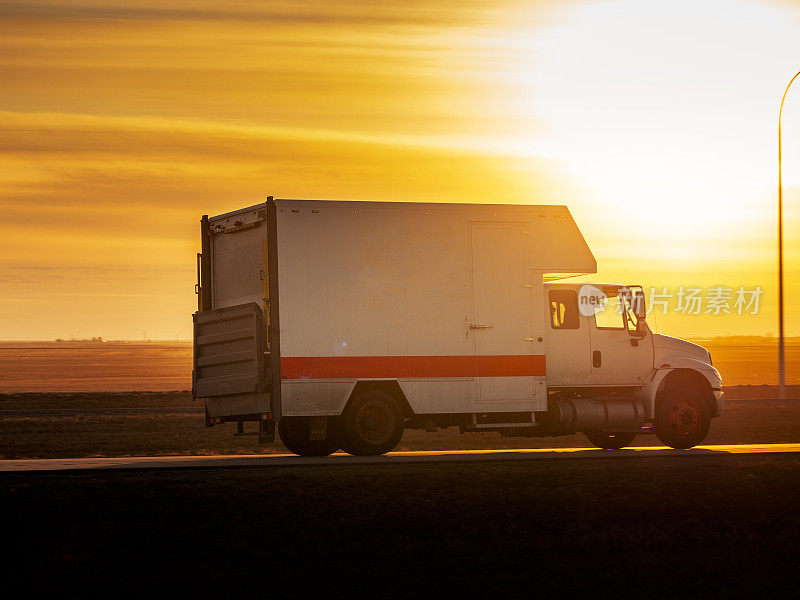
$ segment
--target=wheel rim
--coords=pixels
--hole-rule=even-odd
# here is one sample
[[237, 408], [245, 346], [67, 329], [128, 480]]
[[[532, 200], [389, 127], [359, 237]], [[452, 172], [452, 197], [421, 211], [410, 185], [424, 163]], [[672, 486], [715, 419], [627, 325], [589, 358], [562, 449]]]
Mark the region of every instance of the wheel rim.
[[382, 403], [372, 402], [363, 406], [359, 411], [356, 417], [356, 429], [360, 438], [372, 444], [380, 444], [387, 441], [391, 436], [394, 430], [394, 415], [389, 407], [386, 406]]
[[688, 438], [694, 436], [698, 431], [700, 423], [700, 411], [695, 401], [688, 399], [679, 399], [673, 403], [670, 418], [670, 425], [674, 434], [681, 438]]

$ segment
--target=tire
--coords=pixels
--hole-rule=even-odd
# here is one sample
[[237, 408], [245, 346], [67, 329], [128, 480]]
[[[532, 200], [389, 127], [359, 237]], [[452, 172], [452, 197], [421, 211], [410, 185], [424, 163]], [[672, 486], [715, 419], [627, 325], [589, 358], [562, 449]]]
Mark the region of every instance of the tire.
[[704, 400], [699, 389], [681, 388], [667, 391], [657, 402], [654, 426], [657, 437], [664, 444], [676, 449], [687, 449], [699, 444], [705, 439], [710, 427], [710, 415], [708, 405]]
[[620, 449], [631, 444], [637, 434], [634, 432], [624, 432], [612, 433], [597, 431], [588, 431], [584, 433], [589, 441], [594, 445], [600, 448], [612, 450]]
[[308, 418], [300, 417], [288, 417], [280, 420], [278, 424], [278, 432], [282, 443], [292, 453], [303, 456], [327, 456], [338, 450], [339, 446], [333, 439], [317, 440], [309, 440], [309, 427], [310, 423]]
[[361, 393], [350, 401], [344, 411], [339, 426], [340, 447], [346, 452], [353, 455], [382, 455], [394, 449], [402, 437], [404, 430], [404, 419], [402, 411], [394, 398], [386, 392], [375, 390]]

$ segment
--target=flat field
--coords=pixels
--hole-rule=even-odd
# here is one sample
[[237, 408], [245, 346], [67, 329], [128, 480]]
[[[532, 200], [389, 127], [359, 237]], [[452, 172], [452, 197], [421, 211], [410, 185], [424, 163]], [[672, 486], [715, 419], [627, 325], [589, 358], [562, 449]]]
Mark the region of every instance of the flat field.
[[192, 342], [0, 342], [0, 393], [27, 392], [82, 392], [159, 391], [191, 389], [192, 353]]
[[[714, 366], [720, 371], [725, 385], [732, 386], [745, 385], [776, 384], [778, 379], [778, 353], [777, 340], [753, 337], [723, 337], [706, 340], [691, 340], [709, 349]], [[800, 338], [788, 338], [786, 345], [786, 370], [787, 384], [800, 384]]]
[[[68, 342], [0, 342], [0, 393], [33, 392], [111, 392], [134, 391], [167, 391], [191, 389], [192, 347], [190, 342]], [[714, 365], [720, 370], [726, 385], [756, 385], [777, 383], [777, 346], [774, 339], [745, 337], [741, 338], [717, 338], [695, 341], [711, 350]], [[787, 383], [800, 385], [800, 338], [789, 338], [787, 345]]]

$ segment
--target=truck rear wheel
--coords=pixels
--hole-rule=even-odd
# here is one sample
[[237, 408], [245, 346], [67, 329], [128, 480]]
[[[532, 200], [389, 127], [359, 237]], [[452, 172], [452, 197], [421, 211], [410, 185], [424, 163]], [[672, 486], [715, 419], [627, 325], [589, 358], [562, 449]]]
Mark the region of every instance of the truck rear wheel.
[[622, 432], [612, 433], [596, 431], [588, 431], [584, 433], [589, 441], [594, 445], [600, 448], [607, 449], [620, 449], [630, 444], [636, 436], [636, 432]]
[[666, 445], [676, 449], [687, 449], [699, 444], [705, 439], [710, 427], [710, 417], [708, 405], [703, 399], [699, 389], [675, 389], [667, 391], [657, 403], [654, 426], [656, 434], [660, 441]]
[[331, 439], [319, 440], [310, 440], [309, 419], [302, 417], [287, 417], [280, 420], [278, 424], [278, 432], [283, 445], [291, 452], [303, 456], [327, 456], [336, 451], [339, 447], [337, 443]]
[[402, 437], [404, 429], [404, 421], [402, 412], [396, 400], [388, 393], [373, 389], [360, 394], [352, 400], [344, 410], [340, 424], [341, 447], [346, 452], [353, 455], [378, 455], [387, 453], [396, 447]]

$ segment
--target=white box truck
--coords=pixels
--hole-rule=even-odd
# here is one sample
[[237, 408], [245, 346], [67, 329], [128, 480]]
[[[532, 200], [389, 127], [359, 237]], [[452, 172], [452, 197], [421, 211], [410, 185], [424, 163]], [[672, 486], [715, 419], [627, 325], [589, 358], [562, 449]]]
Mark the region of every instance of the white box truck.
[[198, 254], [198, 310], [194, 315], [193, 396], [204, 400], [207, 426], [233, 421], [242, 435], [247, 422], [254, 421], [261, 441], [274, 441], [276, 427], [286, 448], [300, 455], [326, 455], [340, 449], [352, 454], [382, 454], [394, 449], [407, 427], [429, 430], [457, 426], [463, 432], [497, 431], [506, 436], [554, 436], [584, 432], [593, 444], [609, 450], [629, 445], [637, 434], [655, 433], [663, 443], [678, 449], [699, 444], [724, 405], [721, 379], [707, 350], [689, 342], [651, 332], [646, 322], [643, 291], [637, 286], [562, 283], [564, 278], [596, 272], [596, 261], [566, 206], [321, 201], [268, 198], [265, 203], [201, 220], [202, 252]]

